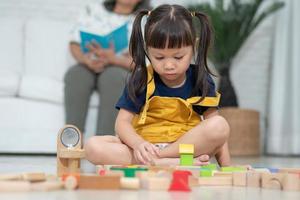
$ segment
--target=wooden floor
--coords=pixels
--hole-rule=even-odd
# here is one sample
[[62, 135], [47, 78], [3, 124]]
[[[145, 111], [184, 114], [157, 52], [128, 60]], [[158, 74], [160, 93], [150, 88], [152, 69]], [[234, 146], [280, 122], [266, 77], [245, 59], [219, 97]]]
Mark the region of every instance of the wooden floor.
[[[187, 199], [210, 200], [242, 200], [240, 199], [263, 200], [280, 200], [284, 199], [293, 200], [300, 200], [300, 192], [286, 192], [275, 190], [271, 190], [256, 188], [222, 187], [194, 187], [192, 191], [188, 193], [180, 192], [162, 192], [141, 190], [137, 191], [124, 190], [116, 191], [94, 191], [90, 190], [74, 191], [57, 191], [45, 193], [43, 192], [19, 193], [0, 193], [0, 199], [29, 200], [51, 199], [76, 200], [101, 199], [128, 200], [153, 199], [180, 200]], [[3, 154], [0, 158], [0, 173], [36, 172], [45, 172], [51, 174], [56, 174], [56, 157], [52, 156], [4, 156]], [[295, 157], [233, 157], [233, 163], [240, 164], [249, 164], [255, 167], [300, 167], [300, 159]], [[84, 172], [93, 172], [95, 167], [86, 161], [82, 163], [82, 168]]]

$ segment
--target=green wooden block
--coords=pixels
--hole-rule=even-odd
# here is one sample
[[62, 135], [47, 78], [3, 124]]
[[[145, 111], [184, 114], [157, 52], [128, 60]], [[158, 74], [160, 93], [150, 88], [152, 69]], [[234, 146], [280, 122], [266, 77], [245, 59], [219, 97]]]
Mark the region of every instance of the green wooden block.
[[215, 164], [209, 164], [207, 165], [201, 166], [201, 169], [216, 170], [217, 170], [217, 165]]
[[114, 167], [109, 170], [116, 170], [123, 171], [125, 177], [135, 177], [136, 170], [137, 171], [146, 171], [149, 169], [145, 168], [122, 168]]
[[234, 172], [245, 171], [247, 170], [243, 167], [221, 167], [221, 171], [224, 172]]
[[200, 177], [212, 177], [213, 175], [213, 170], [205, 169], [201, 169], [200, 172]]
[[192, 166], [193, 164], [193, 154], [181, 154], [180, 157], [180, 165], [183, 166]]

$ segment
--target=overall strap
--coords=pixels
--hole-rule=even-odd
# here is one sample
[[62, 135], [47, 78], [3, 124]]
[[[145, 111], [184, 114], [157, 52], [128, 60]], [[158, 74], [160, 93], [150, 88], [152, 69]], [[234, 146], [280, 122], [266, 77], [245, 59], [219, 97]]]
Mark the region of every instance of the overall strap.
[[201, 106], [213, 107], [217, 107], [219, 104], [220, 99], [221, 95], [220, 93], [216, 92], [216, 97], [205, 97], [201, 102], [197, 102], [202, 98], [200, 97], [192, 97], [187, 99], [187, 101], [189, 104]]
[[149, 105], [149, 100], [152, 95], [153, 94], [155, 89], [155, 85], [153, 73], [153, 69], [151, 65], [150, 64], [147, 68], [147, 82], [146, 97], [145, 104], [143, 110], [141, 114], [141, 116], [138, 122], [138, 124], [144, 124], [146, 119], [147, 112]]

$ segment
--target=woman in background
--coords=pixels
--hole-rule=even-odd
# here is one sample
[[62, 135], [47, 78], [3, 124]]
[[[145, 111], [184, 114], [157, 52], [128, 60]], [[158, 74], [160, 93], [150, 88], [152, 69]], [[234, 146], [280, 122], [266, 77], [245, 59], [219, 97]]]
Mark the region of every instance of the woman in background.
[[97, 90], [101, 97], [101, 102], [98, 108], [98, 116], [96, 134], [99, 135], [114, 134], [114, 124], [117, 113], [114, 106], [124, 86], [126, 76], [132, 66], [132, 60], [128, 53], [128, 48], [120, 54], [116, 54], [113, 45], [106, 49], [102, 48], [99, 44], [93, 43], [87, 46], [89, 52], [84, 54], [80, 46], [80, 31], [83, 31], [100, 35], [104, 35], [127, 23], [128, 35], [128, 39], [130, 36], [134, 12], [141, 8], [149, 8], [149, 0], [105, 0], [107, 1], [94, 3], [87, 5], [84, 10], [80, 15], [77, 23], [72, 31], [72, 36], [70, 42], [70, 50], [73, 56], [76, 60], [77, 64], [69, 69], [65, 75], [65, 101], [66, 123], [75, 125], [84, 133], [85, 129], [86, 118], [89, 106], [90, 97], [94, 90]]

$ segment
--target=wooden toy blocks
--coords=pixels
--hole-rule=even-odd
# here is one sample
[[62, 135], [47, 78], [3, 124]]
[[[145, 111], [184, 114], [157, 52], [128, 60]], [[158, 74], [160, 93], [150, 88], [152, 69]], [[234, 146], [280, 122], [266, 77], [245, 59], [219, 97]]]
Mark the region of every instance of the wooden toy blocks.
[[233, 172], [232, 175], [233, 181], [233, 185], [236, 186], [244, 186], [244, 188], [247, 184], [247, 173], [243, 172]]
[[188, 178], [191, 174], [191, 172], [187, 171], [179, 170], [177, 170], [173, 172], [173, 178], [170, 186], [169, 191], [191, 191], [190, 187], [189, 186], [189, 178]]
[[199, 180], [199, 185], [202, 186], [232, 186], [232, 183], [233, 181], [232, 177], [200, 177]]
[[84, 157], [85, 155], [84, 151], [82, 148], [82, 134], [78, 128], [72, 125], [66, 125], [66, 126], [62, 128], [57, 137], [57, 175], [60, 176], [67, 173], [80, 173], [80, 159]]
[[117, 175], [97, 176], [99, 175], [90, 174], [92, 175], [80, 175], [78, 186], [79, 189], [104, 189], [117, 190], [121, 188], [121, 183], [120, 181], [121, 177]]
[[179, 144], [180, 163], [180, 165], [185, 166], [191, 166], [193, 165], [194, 153], [194, 145], [192, 144]]

